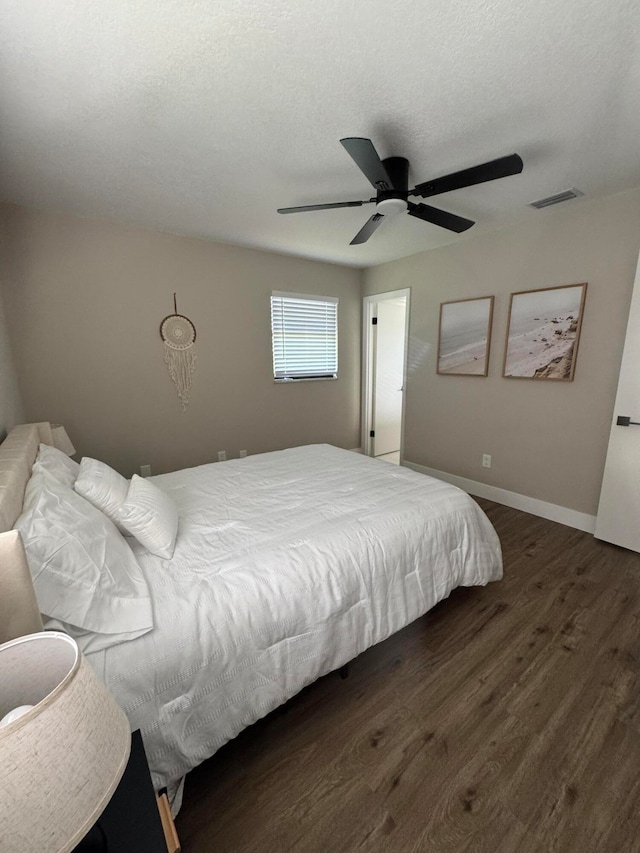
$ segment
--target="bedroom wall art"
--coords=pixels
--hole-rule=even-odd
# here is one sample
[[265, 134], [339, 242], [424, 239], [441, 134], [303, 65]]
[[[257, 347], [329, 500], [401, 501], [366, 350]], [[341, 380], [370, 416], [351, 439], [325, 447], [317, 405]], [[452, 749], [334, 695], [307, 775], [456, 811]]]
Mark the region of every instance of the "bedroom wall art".
[[511, 293], [509, 320], [504, 357], [503, 377], [518, 378], [569, 381], [573, 381], [586, 294], [587, 283]]
[[165, 317], [160, 324], [160, 334], [164, 344], [164, 360], [168, 367], [169, 373], [175, 387], [182, 406], [184, 412], [190, 401], [193, 373], [195, 369], [196, 355], [193, 347], [197, 336], [194, 324], [185, 316], [177, 313], [176, 293], [174, 293], [174, 313]]
[[440, 311], [437, 374], [487, 376], [491, 336], [491, 329], [494, 301], [492, 296], [441, 303]]

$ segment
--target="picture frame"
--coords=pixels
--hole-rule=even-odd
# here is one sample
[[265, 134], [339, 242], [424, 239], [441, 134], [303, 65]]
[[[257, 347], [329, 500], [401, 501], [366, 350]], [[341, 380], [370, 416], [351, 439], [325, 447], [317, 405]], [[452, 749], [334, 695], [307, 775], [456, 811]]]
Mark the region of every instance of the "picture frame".
[[484, 296], [441, 303], [440, 308], [437, 361], [437, 373], [441, 375], [461, 375], [487, 377], [488, 371], [494, 304], [494, 296]]
[[511, 293], [510, 307], [503, 362], [503, 378], [509, 378], [560, 381], [573, 381], [577, 357], [587, 289], [587, 282]]

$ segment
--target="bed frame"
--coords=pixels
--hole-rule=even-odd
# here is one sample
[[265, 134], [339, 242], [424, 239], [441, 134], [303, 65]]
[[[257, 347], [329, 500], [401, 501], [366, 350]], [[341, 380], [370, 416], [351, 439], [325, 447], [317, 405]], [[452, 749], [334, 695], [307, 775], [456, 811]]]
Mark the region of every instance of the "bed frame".
[[[53, 446], [51, 427], [49, 422], [19, 425], [14, 427], [0, 446], [0, 644], [23, 635], [43, 630], [43, 625], [20, 534], [12, 528], [22, 511], [25, 491], [40, 442]], [[339, 669], [341, 678], [347, 678], [349, 673], [349, 663]]]

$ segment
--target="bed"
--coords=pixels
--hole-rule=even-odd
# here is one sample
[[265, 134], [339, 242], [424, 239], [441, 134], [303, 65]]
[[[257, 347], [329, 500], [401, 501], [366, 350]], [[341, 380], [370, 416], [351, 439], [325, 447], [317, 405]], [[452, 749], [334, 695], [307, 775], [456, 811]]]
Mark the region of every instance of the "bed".
[[[493, 527], [473, 499], [457, 488], [410, 470], [326, 445], [313, 445], [197, 467], [149, 478], [177, 506], [178, 530], [172, 559], [156, 557], [134, 539], [126, 540], [150, 594], [153, 625], [138, 636], [102, 643], [100, 634], [66, 625], [126, 713], [133, 729], [141, 728], [155, 785], [173, 790], [184, 775], [244, 729], [322, 675], [336, 669], [425, 613], [458, 586], [483, 585], [502, 576], [500, 544]], [[14, 429], [0, 449], [0, 524], [4, 530], [17, 524], [24, 488], [41, 437], [33, 426]], [[61, 627], [59, 620], [49, 620], [44, 627]]]

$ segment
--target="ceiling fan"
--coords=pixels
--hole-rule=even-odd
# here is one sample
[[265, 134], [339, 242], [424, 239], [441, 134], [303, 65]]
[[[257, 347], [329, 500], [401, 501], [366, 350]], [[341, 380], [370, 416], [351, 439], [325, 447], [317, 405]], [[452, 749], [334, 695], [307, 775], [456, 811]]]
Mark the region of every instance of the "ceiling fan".
[[409, 160], [401, 157], [391, 157], [381, 160], [371, 140], [367, 138], [351, 137], [339, 140], [377, 192], [375, 197], [367, 200], [341, 202], [283, 208], [276, 212], [283, 214], [359, 206], [375, 202], [376, 211], [351, 241], [351, 245], [365, 243], [381, 224], [384, 218], [406, 211], [410, 215], [460, 234], [474, 225], [473, 221], [422, 203], [417, 204], [408, 200], [409, 195], [425, 198], [519, 173], [523, 171], [523, 162], [519, 155], [513, 154], [416, 185], [412, 190], [408, 189]]

